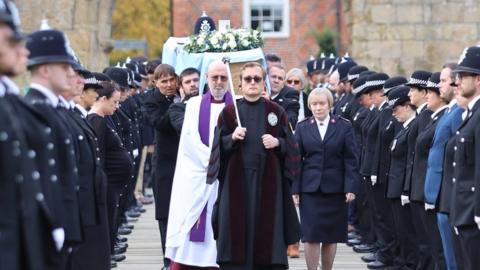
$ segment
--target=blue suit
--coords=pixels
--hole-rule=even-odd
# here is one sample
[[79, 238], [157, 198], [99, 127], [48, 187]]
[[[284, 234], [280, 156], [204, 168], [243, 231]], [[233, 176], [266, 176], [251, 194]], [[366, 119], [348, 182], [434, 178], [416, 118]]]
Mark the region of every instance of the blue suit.
[[[447, 142], [455, 133], [462, 121], [461, 116], [463, 109], [455, 105], [439, 120], [436, 128], [432, 147], [430, 149], [428, 159], [428, 164], [424, 188], [425, 202], [431, 204], [438, 206], [438, 202], [443, 173], [444, 155], [445, 147]], [[437, 221], [441, 237], [446, 262], [448, 269], [458, 269], [453, 248], [453, 240], [452, 229], [448, 222], [448, 216], [443, 213], [437, 213]]]
[[312, 116], [298, 123], [295, 136], [299, 146], [302, 159], [302, 174], [299, 181], [294, 182], [292, 186], [292, 193], [297, 194], [304, 192], [315, 192], [320, 191], [324, 193], [346, 193], [351, 192], [356, 193], [356, 187], [359, 178], [358, 167], [358, 151], [353, 129], [352, 125], [348, 120], [332, 115], [324, 139], [322, 140], [315, 120]]

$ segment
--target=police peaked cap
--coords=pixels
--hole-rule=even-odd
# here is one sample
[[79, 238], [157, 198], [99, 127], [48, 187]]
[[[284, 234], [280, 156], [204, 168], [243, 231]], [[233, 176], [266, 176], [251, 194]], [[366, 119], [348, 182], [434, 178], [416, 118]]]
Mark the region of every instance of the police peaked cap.
[[413, 72], [409, 80], [405, 85], [411, 87], [415, 87], [421, 89], [426, 89], [426, 88], [428, 81], [428, 80], [432, 74], [431, 72], [423, 70], [418, 70]]
[[12, 38], [18, 41], [25, 39], [25, 35], [20, 32], [20, 18], [17, 7], [16, 6], [12, 1], [8, 0], [0, 0], [0, 22], [7, 24], [13, 31], [14, 33]]
[[70, 48], [64, 33], [58, 30], [52, 29], [47, 30], [42, 30], [34, 32], [27, 37], [26, 47], [30, 52], [27, 64], [29, 68], [37, 65], [49, 63], [67, 63], [73, 66], [77, 63], [69, 52]]
[[387, 74], [383, 73], [376, 73], [368, 76], [365, 85], [366, 85], [364, 91], [367, 92], [378, 89], [383, 89], [383, 87], [385, 83], [389, 78], [389, 77]]
[[440, 94], [440, 84], [439, 86], [440, 80], [440, 72], [434, 72], [430, 77], [427, 83], [426, 89], [429, 90], [436, 92], [438, 94]]
[[307, 62], [306, 67], [307, 65], [307, 73], [310, 75], [318, 71], [320, 71], [320, 67], [322, 62], [322, 59], [318, 58], [317, 59], [313, 59]]
[[90, 88], [92, 88], [99, 89], [103, 87], [100, 85], [100, 81], [96, 79], [93, 73], [89, 73], [84, 76], [85, 79], [84, 90]]
[[[352, 93], [357, 97], [361, 96], [364, 92], [365, 94], [366, 85], [366, 81], [369, 75], [362, 75], [364, 76], [360, 76], [352, 85]], [[374, 72], [371, 73], [374, 74]]]
[[408, 96], [410, 89], [408, 86], [401, 85], [396, 87], [395, 87], [390, 91], [389, 91], [387, 96], [388, 98], [388, 105], [392, 108], [397, 107], [395, 106], [401, 105], [410, 100], [409, 96]]
[[109, 67], [103, 72], [121, 87], [126, 88], [130, 88], [131, 83], [129, 81], [130, 77], [128, 71], [125, 69], [117, 67]]
[[458, 63], [458, 66], [459, 67], [455, 68], [454, 72], [459, 73], [461, 72], [468, 73], [480, 74], [480, 47], [478, 46], [474, 46], [472, 47], [466, 48], [463, 52]]
[[112, 80], [109, 76], [103, 73], [96, 72], [92, 72], [92, 74], [98, 82], [111, 82]]
[[347, 79], [349, 81], [353, 81], [359, 78], [361, 73], [365, 71], [368, 71], [368, 68], [364, 66], [360, 66], [359, 65], [351, 67], [349, 71], [348, 70]]
[[409, 81], [404, 77], [402, 76], [394, 76], [396, 77], [392, 77], [387, 80], [386, 81], [383, 87], [384, 93], [384, 95], [387, 95], [389, 91], [398, 86], [403, 85]]
[[358, 65], [353, 61], [347, 61], [339, 64], [337, 68], [339, 74], [340, 82], [347, 81], [348, 79], [348, 74], [351, 68], [352, 68]]

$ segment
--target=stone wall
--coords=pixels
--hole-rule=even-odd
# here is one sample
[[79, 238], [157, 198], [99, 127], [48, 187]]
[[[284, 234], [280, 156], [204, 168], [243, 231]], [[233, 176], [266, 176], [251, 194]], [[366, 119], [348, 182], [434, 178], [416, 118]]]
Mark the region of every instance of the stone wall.
[[461, 53], [464, 48], [478, 43], [480, 39], [480, 0], [349, 0], [349, 15], [348, 26], [351, 32], [351, 47], [352, 55], [358, 62], [378, 71], [384, 71], [391, 75], [401, 74], [409, 76], [414, 69], [425, 69], [433, 71], [439, 71], [445, 62], [457, 62]]
[[71, 45], [82, 62], [89, 69], [95, 71], [100, 71], [108, 65], [108, 53], [111, 48], [110, 35], [111, 37], [111, 16], [114, 6], [114, 0], [17, 0], [16, 3], [18, 7], [22, 21], [22, 25], [23, 31], [30, 33], [39, 29], [42, 19], [46, 17], [50, 26], [63, 31], [67, 34]]

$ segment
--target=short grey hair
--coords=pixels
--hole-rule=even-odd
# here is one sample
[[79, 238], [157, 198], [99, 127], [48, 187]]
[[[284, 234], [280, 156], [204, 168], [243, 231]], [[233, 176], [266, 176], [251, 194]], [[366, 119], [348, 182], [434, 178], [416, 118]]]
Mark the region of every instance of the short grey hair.
[[310, 105], [314, 96], [319, 96], [323, 95], [326, 96], [329, 107], [332, 108], [333, 106], [333, 96], [331, 92], [331, 91], [325, 88], [314, 88], [310, 93], [308, 97], [308, 106], [310, 109]]
[[289, 79], [290, 77], [295, 76], [299, 77], [300, 80], [302, 84], [302, 91], [308, 88], [308, 81], [306, 78], [304, 73], [301, 69], [297, 68], [291, 68], [287, 73], [285, 77], [285, 81]]

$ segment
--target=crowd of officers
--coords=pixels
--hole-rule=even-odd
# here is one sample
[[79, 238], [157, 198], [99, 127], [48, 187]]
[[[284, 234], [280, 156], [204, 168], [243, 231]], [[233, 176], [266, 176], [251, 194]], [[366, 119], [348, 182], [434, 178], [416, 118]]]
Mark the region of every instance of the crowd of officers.
[[[0, 212], [0, 269], [99, 269], [109, 269], [125, 258], [124, 254], [128, 246], [126, 235], [130, 233], [134, 226], [128, 223], [145, 211], [141, 203], [152, 203], [154, 199], [144, 196], [143, 180], [150, 179], [144, 174], [149, 144], [153, 145], [153, 128], [145, 122], [141, 112], [142, 100], [149, 88], [147, 69], [152, 73], [159, 60], [146, 63], [146, 59], [129, 60], [120, 67], [108, 67], [102, 72], [90, 72], [83, 67], [70, 46], [66, 35], [60, 31], [46, 27], [27, 36], [20, 32], [18, 12], [13, 2], [1, 0], [0, 5]], [[10, 78], [27, 73], [28, 69], [30, 83], [24, 94]]]
[[[370, 269], [478, 269], [480, 262], [480, 208], [478, 191], [480, 182], [480, 150], [476, 141], [480, 138], [479, 112], [480, 84], [480, 47], [465, 48], [458, 63], [447, 63], [437, 72], [416, 70], [407, 78], [369, 70], [366, 66], [358, 65], [351, 57], [314, 59], [307, 63], [309, 84], [315, 87], [326, 87], [335, 94], [336, 100], [332, 114], [348, 119], [353, 126], [358, 147], [360, 181], [357, 187], [357, 199], [349, 205], [349, 231], [347, 244], [356, 252], [365, 253], [362, 259]], [[286, 86], [276, 93], [275, 82], [283, 73], [272, 66], [269, 70], [273, 99], [288, 112], [293, 128], [299, 117], [307, 117], [307, 108], [299, 100], [309, 88], [289, 97]], [[267, 54], [267, 60], [278, 58]]]

